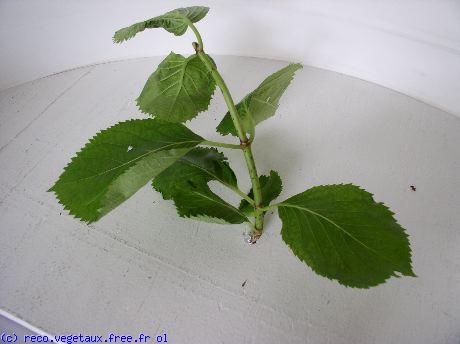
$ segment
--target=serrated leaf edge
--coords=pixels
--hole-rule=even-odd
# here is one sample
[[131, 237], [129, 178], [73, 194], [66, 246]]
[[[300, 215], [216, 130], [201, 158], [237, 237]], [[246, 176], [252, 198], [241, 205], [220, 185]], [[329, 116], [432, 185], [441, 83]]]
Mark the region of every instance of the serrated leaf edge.
[[[212, 79], [213, 89], [208, 101], [207, 101], [204, 109], [197, 112], [193, 117], [189, 118], [182, 122], [173, 121], [167, 120], [169, 119], [162, 117], [164, 116], [158, 117], [159, 119], [173, 123], [182, 123], [184, 124], [197, 118], [199, 115], [208, 110], [212, 100], [214, 99], [214, 97], [216, 90], [216, 86], [215, 80], [211, 78]], [[137, 108], [138, 108], [141, 113], [151, 118], [156, 118], [157, 116], [156, 114], [150, 113], [145, 111], [141, 109], [139, 102], [140, 94], [135, 100]], [[190, 58], [195, 56], [196, 55], [191, 55], [187, 57], [186, 57], [181, 54], [177, 54], [172, 51], [167, 55], [166, 55], [165, 59], [171, 55], [171, 54], [178, 55], [186, 60]], [[157, 72], [158, 68], [150, 75], [146, 82], [147, 83], [149, 79], [153, 74]], [[165, 60], [163, 59], [162, 63]]]
[[[143, 121], [146, 119], [129, 119], [129, 120], [118, 122], [113, 125], [101, 130], [97, 131], [85, 144], [82, 148], [72, 156], [70, 160], [63, 169], [60, 175], [66, 172], [69, 167], [80, 154], [92, 144], [98, 135], [113, 128], [122, 124]], [[88, 224], [95, 222], [100, 219], [101, 215], [100, 210], [104, 208], [102, 207], [96, 210], [99, 216], [94, 219], [85, 219], [79, 216], [74, 212], [66, 205], [62, 203], [57, 193], [54, 188], [59, 180], [59, 176], [57, 181], [47, 191], [55, 194], [58, 203], [62, 205], [64, 210], [68, 211], [68, 214], [79, 220]], [[154, 153], [158, 151], [167, 150], [163, 147], [160, 149], [156, 149], [148, 152], [136, 158], [129, 162], [129, 163], [135, 160], [141, 160], [138, 158], [142, 158], [150, 154]], [[110, 184], [102, 189], [101, 193], [107, 192], [110, 187]], [[126, 173], [138, 163], [136, 162], [135, 164], [123, 172], [119, 177]], [[204, 140], [199, 140], [197, 141], [186, 141], [189, 142], [197, 142], [198, 144]], [[128, 164], [124, 162], [124, 164], [117, 167], [118, 168], [122, 166]], [[77, 181], [71, 181], [66, 183], [72, 183]]]
[[[300, 63], [289, 63], [288, 65], [273, 73], [265, 78], [254, 90], [249, 93], [239, 101], [236, 105], [237, 109], [240, 106], [244, 106], [249, 117], [250, 116], [255, 126], [260, 123], [255, 121], [253, 114], [249, 110], [249, 105], [245, 103], [246, 98], [250, 104], [252, 100], [253, 95], [259, 88], [269, 77], [283, 69], [291, 67], [296, 67], [289, 79], [289, 81], [286, 86], [286, 90], [290, 85], [294, 78], [295, 74], [298, 70], [303, 68], [303, 65]], [[223, 119], [216, 128], [216, 130], [220, 135], [224, 136], [229, 135], [238, 136], [232, 122], [231, 130], [234, 131], [222, 132], [223, 128], [219, 129], [224, 119], [225, 118], [231, 116], [228, 110]], [[279, 106], [279, 100], [276, 105], [276, 110]], [[278, 76], [281, 77], [282, 75]]]
[[[376, 202], [373, 197], [375, 195], [370, 192], [359, 186], [352, 183], [339, 183], [337, 184], [332, 184], [318, 185], [310, 188], [305, 191], [310, 190], [316, 188], [325, 187], [330, 185], [351, 186], [356, 187], [362, 191], [368, 193], [373, 202], [383, 207], [391, 216], [397, 225], [403, 229], [402, 233], [407, 242], [407, 252], [409, 260], [409, 266], [412, 274], [406, 274], [399, 271], [395, 271], [387, 277], [386, 277], [380, 282], [376, 282], [375, 284], [361, 285], [348, 285], [341, 282], [337, 278], [332, 278], [323, 273], [312, 266], [309, 265], [305, 259], [299, 257], [295, 254], [293, 249], [290, 244], [283, 239], [284, 243], [290, 248], [295, 257], [303, 262], [303, 263], [317, 274], [328, 279], [348, 288], [368, 289], [370, 288], [384, 283], [392, 277], [400, 278], [396, 273], [397, 272], [405, 276], [414, 277], [418, 276], [413, 272], [412, 263], [412, 251], [409, 240], [409, 236], [394, 216], [395, 214], [391, 209], [382, 202]], [[277, 207], [281, 207], [283, 206], [290, 207], [290, 205], [283, 203], [284, 201], [277, 204]], [[286, 201], [295, 196], [294, 195], [285, 200]], [[283, 238], [283, 232], [281, 229], [281, 235]]]

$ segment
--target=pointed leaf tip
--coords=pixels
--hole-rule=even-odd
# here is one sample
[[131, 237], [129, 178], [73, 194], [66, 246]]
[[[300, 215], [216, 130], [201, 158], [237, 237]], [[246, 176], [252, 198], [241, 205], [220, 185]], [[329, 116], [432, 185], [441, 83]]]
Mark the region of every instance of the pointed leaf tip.
[[382, 203], [378, 203], [373, 200], [372, 194], [352, 184], [339, 184], [314, 187], [290, 198], [279, 204], [278, 211], [283, 224], [281, 232], [283, 239], [297, 257], [308, 265], [318, 274], [337, 281], [346, 286], [361, 288], [368, 288], [382, 283], [398, 272], [406, 276], [414, 276], [411, 265], [411, 252], [407, 235], [404, 230], [393, 217], [393, 213]]
[[[279, 101], [292, 80], [296, 71], [304, 67], [299, 63], [293, 63], [279, 70], [266, 78], [257, 88], [247, 95], [236, 105], [243, 127], [247, 130], [252, 127], [252, 122], [256, 125], [274, 115], [279, 105]], [[238, 136], [229, 112], [227, 112], [223, 119], [219, 124], [216, 129], [220, 134]]]
[[69, 212], [76, 217], [87, 222], [94, 222], [127, 199], [153, 178], [204, 140], [181, 124], [171, 123], [155, 119], [144, 119], [121, 122], [107, 129], [100, 132], [90, 140], [65, 168], [58, 180], [50, 189]]
[[207, 183], [212, 180], [218, 181], [225, 185], [232, 186], [236, 186], [237, 182], [235, 174], [228, 164], [224, 155], [213, 148], [205, 148], [199, 147], [192, 150], [155, 178], [152, 183], [153, 187], [158, 191], [162, 193], [164, 199], [172, 199], [180, 216], [193, 218], [209, 222], [210, 221], [217, 223], [231, 223], [235, 224], [248, 221], [245, 215], [213, 192], [212, 192]]

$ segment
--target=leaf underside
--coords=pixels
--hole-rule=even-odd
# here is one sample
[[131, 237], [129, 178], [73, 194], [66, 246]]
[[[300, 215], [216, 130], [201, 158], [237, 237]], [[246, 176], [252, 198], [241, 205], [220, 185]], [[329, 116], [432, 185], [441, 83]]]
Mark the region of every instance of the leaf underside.
[[[241, 119], [241, 122], [246, 131], [249, 132], [249, 128], [273, 116], [278, 108], [280, 99], [292, 80], [296, 71], [302, 68], [302, 64], [290, 64], [269, 76], [253, 91], [242, 99], [236, 106]], [[230, 113], [228, 111], [216, 129], [220, 134], [238, 136], [237, 132], [234, 126]]]
[[208, 181], [215, 180], [231, 187], [237, 187], [237, 180], [234, 173], [228, 164], [224, 155], [215, 149], [201, 147], [192, 149], [189, 153], [185, 155], [160, 174], [153, 180], [152, 185], [156, 190], [162, 193], [163, 198], [167, 200], [173, 199], [179, 215], [183, 217], [190, 217], [209, 222], [237, 224], [248, 221], [245, 215], [235, 207], [228, 203], [212, 192], [208, 185]]
[[181, 124], [171, 123], [155, 119], [144, 119], [121, 122], [107, 129], [100, 132], [90, 140], [65, 168], [55, 185], [49, 190], [55, 193], [61, 204], [74, 216], [86, 222], [94, 222], [134, 194], [141, 187], [188, 152], [204, 140]]
[[193, 118], [200, 112], [207, 109], [215, 89], [215, 82], [211, 74], [201, 60], [198, 55], [192, 55], [186, 58], [180, 54], [176, 54], [171, 52], [160, 64], [157, 69], [148, 79], [140, 95], [137, 99], [137, 104], [141, 111], [161, 119], [172, 122], [184, 122]]
[[279, 205], [279, 215], [283, 224], [281, 232], [283, 239], [297, 257], [308, 265], [318, 274], [333, 279], [346, 286], [362, 288], [366, 288], [380, 284], [392, 276], [397, 276], [397, 272], [407, 276], [415, 276], [411, 267], [411, 253], [407, 234], [394, 218], [392, 212], [382, 203], [375, 202], [371, 194], [364, 190], [351, 184], [339, 184], [314, 187], [290, 198]]
[[183, 35], [186, 32], [188, 24], [186, 18], [193, 23], [197, 22], [206, 16], [209, 9], [208, 7], [198, 6], [189, 7], [176, 9], [159, 16], [149, 19], [145, 21], [136, 23], [128, 27], [119, 30], [115, 32], [113, 40], [116, 44], [131, 39], [138, 33], [148, 28], [163, 28], [177, 36]]
[[[263, 175], [259, 176], [259, 180], [261, 188], [262, 202], [263, 207], [270, 205], [271, 202], [278, 197], [282, 190], [282, 183], [281, 179], [279, 175], [276, 171], [270, 171], [270, 174], [267, 176]], [[254, 207], [245, 200], [244, 199], [240, 202], [239, 209], [248, 216], [254, 216]], [[254, 199], [252, 187], [248, 195], [251, 199]]]

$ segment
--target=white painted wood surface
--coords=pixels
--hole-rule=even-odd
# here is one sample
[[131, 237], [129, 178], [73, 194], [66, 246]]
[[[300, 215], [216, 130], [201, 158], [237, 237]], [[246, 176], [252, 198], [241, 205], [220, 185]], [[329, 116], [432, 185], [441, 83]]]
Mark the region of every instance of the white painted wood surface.
[[[125, 203], [97, 223], [87, 226], [67, 215], [51, 194], [46, 192], [70, 158], [97, 131], [121, 120], [142, 116], [133, 103], [148, 76], [161, 59], [147, 58], [86, 67], [35, 81], [0, 92], [0, 307], [52, 334], [89, 333], [104, 335], [108, 332], [133, 335], [140, 331], [150, 335], [167, 332], [170, 343], [458, 343], [460, 339], [460, 201], [460, 119], [403, 95], [376, 85], [328, 71], [306, 67], [299, 73], [282, 101], [278, 115], [259, 126], [255, 146], [256, 161], [260, 172], [279, 171], [285, 185], [280, 200], [316, 184], [346, 182], [359, 184], [375, 194], [375, 199], [387, 203], [410, 235], [416, 278], [393, 278], [386, 284], [367, 290], [350, 289], [318, 276], [295, 258], [280, 238], [280, 222], [275, 214], [268, 215], [266, 232], [255, 246], [245, 244], [242, 237], [243, 227], [208, 224], [178, 218], [172, 205], [147, 186]], [[237, 100], [284, 63], [270, 60], [218, 56], [217, 62]], [[211, 109], [189, 125], [196, 131], [210, 138], [219, 138], [212, 130], [225, 112], [222, 96], [216, 93]], [[250, 188], [243, 161], [239, 152], [227, 151], [243, 189]]]

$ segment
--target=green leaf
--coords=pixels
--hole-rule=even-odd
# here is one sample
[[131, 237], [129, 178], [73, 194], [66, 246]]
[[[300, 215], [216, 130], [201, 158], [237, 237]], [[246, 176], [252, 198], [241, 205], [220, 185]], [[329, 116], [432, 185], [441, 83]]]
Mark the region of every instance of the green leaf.
[[[261, 188], [262, 200], [262, 206], [265, 207], [269, 205], [272, 201], [278, 197], [282, 190], [282, 183], [281, 179], [279, 175], [276, 171], [270, 171], [269, 177], [264, 175], [259, 176], [259, 180]], [[253, 206], [243, 199], [239, 205], [239, 209], [248, 216], [254, 216], [254, 210]], [[254, 198], [253, 191], [252, 187], [248, 195], [252, 199]]]
[[49, 191], [54, 191], [61, 204], [74, 216], [88, 222], [96, 221], [127, 199], [149, 181], [204, 140], [184, 126], [155, 119], [146, 119], [142, 120], [133, 120], [122, 122], [100, 132], [90, 140], [65, 168], [55, 185]]
[[244, 214], [212, 192], [207, 183], [212, 180], [218, 181], [231, 188], [237, 186], [237, 180], [235, 174], [229, 166], [224, 155], [215, 149], [207, 148], [195, 148], [172, 165], [153, 180], [152, 185], [157, 191], [161, 192], [164, 199], [172, 199], [180, 216], [187, 217], [197, 218], [201, 220], [211, 221], [219, 223], [225, 222], [234, 224], [248, 221]]
[[[243, 128], [248, 132], [252, 125], [256, 125], [274, 115], [279, 105], [279, 101], [281, 97], [293, 78], [295, 72], [303, 66], [298, 64], [290, 64], [266, 78], [257, 88], [241, 100], [236, 106], [242, 121]], [[227, 112], [223, 119], [217, 127], [217, 131], [223, 135], [231, 134], [234, 136], [238, 136], [229, 112]]]
[[317, 274], [336, 280], [342, 284], [351, 287], [366, 288], [380, 284], [397, 272], [407, 276], [415, 276], [411, 267], [411, 253], [407, 234], [394, 218], [392, 212], [382, 203], [375, 202], [371, 194], [364, 190], [351, 184], [344, 185], [340, 184], [315, 187], [294, 196], [279, 204], [279, 215], [283, 224], [281, 233], [283, 239], [297, 257], [311, 267]]
[[171, 122], [184, 122], [193, 118], [200, 112], [208, 108], [212, 95], [215, 89], [215, 82], [211, 74], [197, 55], [192, 55], [187, 58], [171, 52], [161, 63], [155, 72], [150, 76], [137, 100], [137, 104], [143, 112]]
[[206, 16], [209, 9], [208, 7], [198, 6], [189, 7], [176, 9], [159, 16], [140, 22], [119, 30], [115, 32], [113, 39], [114, 42], [119, 43], [132, 38], [138, 33], [148, 28], [163, 28], [177, 36], [183, 35], [186, 32], [189, 20], [193, 23], [197, 22]]

